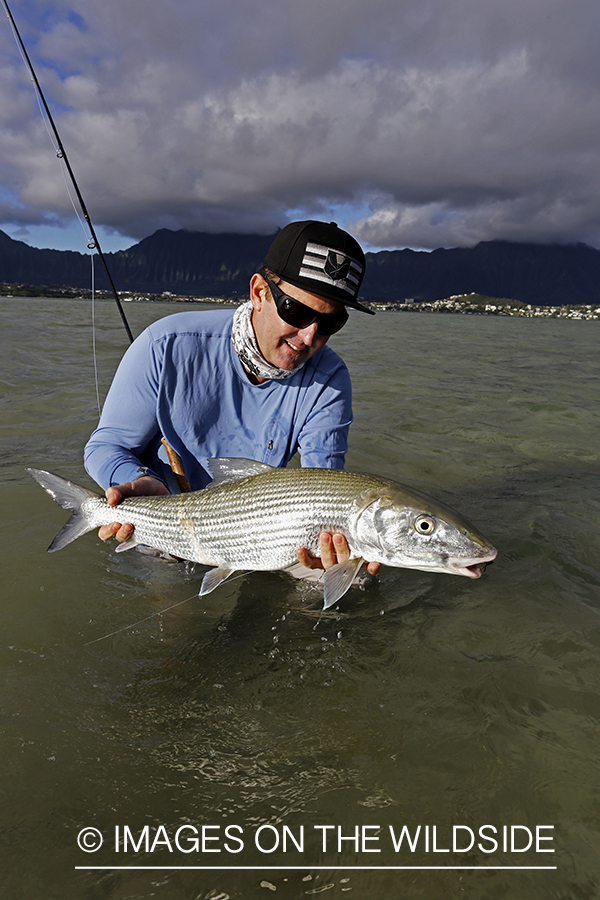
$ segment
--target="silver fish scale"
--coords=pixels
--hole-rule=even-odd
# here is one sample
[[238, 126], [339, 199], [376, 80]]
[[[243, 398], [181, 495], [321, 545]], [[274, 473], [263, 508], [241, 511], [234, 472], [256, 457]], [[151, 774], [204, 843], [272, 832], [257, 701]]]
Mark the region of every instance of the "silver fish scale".
[[99, 525], [107, 524], [117, 519], [135, 525], [134, 536], [118, 550], [141, 543], [215, 568], [204, 575], [200, 595], [210, 593], [235, 570], [283, 569], [296, 562], [296, 549], [305, 547], [317, 555], [319, 531], [340, 531], [346, 535], [353, 559], [328, 568], [323, 576], [324, 608], [329, 608], [347, 592], [363, 559], [392, 565], [480, 578], [483, 566], [496, 558], [497, 550], [459, 515], [421, 492], [388, 480], [330, 469], [271, 469], [266, 472], [262, 463], [248, 460], [214, 459], [209, 462], [215, 485], [200, 492], [173, 496], [128, 498], [116, 509], [109, 507], [105, 499], [83, 487], [42, 469], [27, 470], [60, 506], [73, 512], [48, 549], [52, 553]]
[[181, 523], [185, 520], [184, 497], [193, 498], [193, 494], [168, 496], [127, 498], [117, 508], [109, 507], [105, 499], [100, 497], [87, 499], [82, 506], [82, 511], [94, 527], [107, 524], [117, 520], [129, 522], [135, 526], [135, 536], [137, 541], [174, 555], [187, 559], [194, 559], [190, 554], [194, 544], [191, 530]]
[[338, 530], [347, 534], [349, 517], [357, 494], [356, 479], [334, 470], [280, 470], [207, 490], [202, 500], [206, 502], [206, 511], [196, 525], [200, 542], [211, 547], [221, 564], [240, 568], [269, 569], [284, 567], [297, 561], [296, 548], [305, 547], [317, 554], [319, 549], [318, 537], [321, 530]]
[[[337, 470], [311, 469], [276, 469], [268, 472], [189, 494], [164, 497], [143, 497], [127, 499], [119, 507], [119, 519], [135, 524], [137, 540], [175, 555], [207, 564], [232, 568], [265, 570], [285, 567], [297, 561], [296, 549], [303, 546], [317, 554], [319, 550], [318, 536], [321, 530], [340, 531], [349, 537], [348, 524], [358, 496], [365, 490], [388, 483], [371, 477]], [[101, 501], [104, 510], [94, 509], [94, 525], [114, 521], [116, 513]]]

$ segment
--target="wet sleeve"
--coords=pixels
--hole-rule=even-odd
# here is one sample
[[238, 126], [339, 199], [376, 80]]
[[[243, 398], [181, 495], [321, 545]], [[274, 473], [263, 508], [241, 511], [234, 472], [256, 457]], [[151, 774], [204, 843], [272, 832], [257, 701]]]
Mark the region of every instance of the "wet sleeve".
[[343, 469], [348, 445], [348, 435], [353, 416], [352, 411], [352, 396], [350, 376], [346, 366], [342, 363], [336, 370], [319, 393], [318, 397], [299, 434], [298, 447], [303, 467], [317, 467]]
[[161, 478], [157, 473], [143, 466], [139, 458], [159, 431], [157, 416], [157, 403], [162, 363], [162, 347], [152, 340], [147, 329], [128, 349], [118, 368], [105, 402], [99, 424], [87, 443], [84, 453], [85, 468], [92, 478], [103, 488], [133, 480], [145, 473]]

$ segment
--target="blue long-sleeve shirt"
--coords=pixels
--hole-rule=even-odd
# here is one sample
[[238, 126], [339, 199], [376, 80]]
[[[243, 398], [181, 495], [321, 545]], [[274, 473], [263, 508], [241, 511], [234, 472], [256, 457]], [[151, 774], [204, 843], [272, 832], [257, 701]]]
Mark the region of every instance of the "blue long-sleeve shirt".
[[85, 447], [85, 469], [103, 488], [135, 479], [145, 470], [164, 481], [172, 492], [178, 490], [161, 439], [162, 435], [181, 458], [192, 489], [202, 489], [211, 479], [203, 463], [210, 457], [247, 457], [283, 468], [298, 449], [304, 467], [343, 468], [349, 427], [352, 420], [350, 376], [344, 363], [328, 346], [323, 347], [289, 378], [255, 385], [248, 379], [231, 341], [233, 311], [227, 310], [172, 314], [149, 326], [131, 346], [122, 359], [105, 402], [99, 425]]

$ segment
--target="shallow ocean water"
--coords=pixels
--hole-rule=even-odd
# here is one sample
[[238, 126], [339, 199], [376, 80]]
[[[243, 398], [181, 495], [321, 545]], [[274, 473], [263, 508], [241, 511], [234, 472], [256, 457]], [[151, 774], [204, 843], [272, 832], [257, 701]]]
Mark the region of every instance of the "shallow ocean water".
[[[347, 328], [331, 340], [353, 374], [355, 416], [347, 468], [394, 478], [420, 488], [459, 509], [499, 548], [499, 558], [480, 581], [388, 568], [368, 590], [352, 589], [332, 611], [321, 613], [318, 592], [279, 573], [254, 573], [228, 583], [201, 601], [197, 596], [203, 570], [114, 552], [90, 534], [53, 556], [44, 552], [66, 517], [23, 470], [38, 466], [91, 486], [81, 462], [82, 447], [97, 420], [89, 302], [1, 298], [0, 303], [0, 471], [2, 571], [0, 842], [2, 895], [11, 898], [245, 898], [273, 892], [286, 899], [321, 893], [331, 897], [593, 898], [600, 886], [600, 591], [598, 322], [380, 312], [373, 318], [354, 314]], [[99, 301], [96, 311], [100, 396], [104, 395], [127, 340], [113, 304]], [[181, 304], [126, 304], [134, 334], [152, 320], [185, 307]], [[105, 841], [97, 853], [79, 849], [77, 837], [85, 828], [97, 828]], [[523, 849], [538, 825], [545, 842]], [[115, 827], [132, 838], [115, 851]], [[404, 825], [413, 841], [393, 849]]]

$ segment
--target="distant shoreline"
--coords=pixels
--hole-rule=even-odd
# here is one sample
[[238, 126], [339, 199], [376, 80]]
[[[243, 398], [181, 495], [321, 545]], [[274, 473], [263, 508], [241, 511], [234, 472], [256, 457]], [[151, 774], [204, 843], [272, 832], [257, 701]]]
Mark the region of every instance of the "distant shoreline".
[[[563, 304], [559, 306], [538, 306], [504, 298], [500, 299], [472, 293], [429, 301], [410, 300], [406, 301], [364, 300], [365, 304], [374, 310], [381, 312], [437, 313], [444, 314], [506, 316], [536, 318], [554, 318], [586, 320], [600, 320], [600, 307], [596, 304]], [[17, 299], [34, 298], [91, 300], [91, 291], [68, 287], [55, 287], [2, 283], [0, 287], [0, 297]], [[122, 302], [153, 302], [176, 303], [184, 302], [215, 303], [236, 306], [245, 301], [248, 297], [216, 297], [181, 295], [168, 292], [154, 293], [123, 291], [118, 293]], [[111, 291], [99, 290], [94, 293], [97, 300], [113, 300], [114, 296]]]
[[373, 302], [368, 305], [378, 311], [391, 311], [472, 315], [484, 315], [541, 318], [564, 318], [584, 320], [600, 320], [600, 306], [596, 304], [582, 305], [564, 304], [560, 306], [538, 306], [531, 304], [524, 304], [513, 300], [485, 297], [481, 295], [471, 294], [467, 295], [458, 295], [429, 302], [412, 301], [403, 303], [392, 302], [386, 303]]

